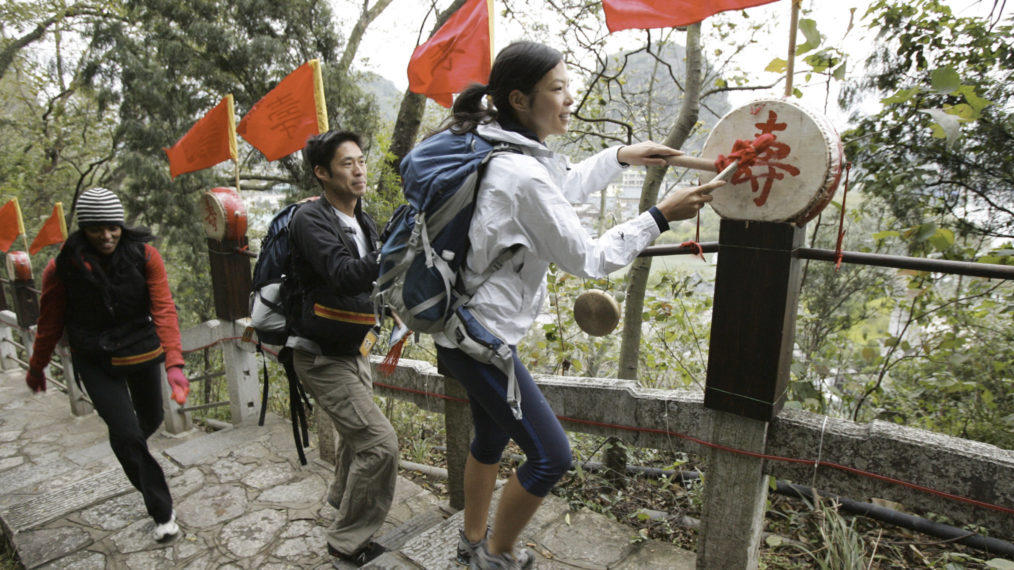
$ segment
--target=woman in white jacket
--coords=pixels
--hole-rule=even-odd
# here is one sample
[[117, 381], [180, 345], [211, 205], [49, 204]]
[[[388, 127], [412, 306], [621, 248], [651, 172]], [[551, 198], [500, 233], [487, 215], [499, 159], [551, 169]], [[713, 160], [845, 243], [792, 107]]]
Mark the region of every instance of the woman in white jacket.
[[[681, 152], [652, 142], [609, 148], [575, 165], [545, 149], [546, 137], [567, 132], [573, 100], [561, 54], [547, 45], [517, 41], [499, 53], [493, 65], [488, 86], [474, 85], [459, 95], [445, 127], [459, 133], [473, 130], [484, 139], [531, 148], [532, 152], [499, 155], [491, 160], [482, 180], [469, 233], [471, 248], [466, 259], [465, 281], [479, 277], [505, 248], [518, 245], [517, 253], [477, 288], [468, 308], [478, 321], [512, 347], [521, 411], [512, 413], [508, 400], [508, 377], [495, 366], [470, 357], [445, 335], [435, 335], [440, 363], [463, 384], [469, 394], [475, 433], [465, 470], [465, 515], [458, 547], [458, 562], [477, 568], [529, 568], [534, 559], [524, 548], [515, 557], [512, 546], [548, 492], [570, 466], [572, 456], [565, 432], [517, 355], [516, 345], [536, 318], [546, 294], [545, 278], [550, 262], [580, 277], [601, 277], [624, 266], [668, 228], [668, 222], [692, 217], [711, 199], [710, 192], [724, 182], [679, 189], [636, 218], [616, 226], [597, 238], [587, 234], [571, 204], [606, 186], [628, 165], [662, 165]], [[486, 524], [501, 454], [510, 438], [526, 453], [526, 462], [508, 479], [488, 538]]]

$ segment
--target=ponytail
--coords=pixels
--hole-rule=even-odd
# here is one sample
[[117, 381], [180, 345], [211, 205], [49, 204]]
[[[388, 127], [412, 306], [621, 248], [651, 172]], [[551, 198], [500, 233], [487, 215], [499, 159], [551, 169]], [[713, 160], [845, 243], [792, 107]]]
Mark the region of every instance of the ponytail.
[[496, 109], [486, 104], [485, 99], [488, 90], [487, 86], [479, 84], [472, 84], [458, 95], [453, 104], [451, 117], [445, 122], [444, 129], [449, 129], [457, 135], [474, 129], [477, 125], [489, 123], [496, 119], [497, 115]]
[[[478, 125], [498, 120], [517, 122], [517, 117], [509, 102], [510, 93], [517, 89], [530, 97], [538, 81], [562, 61], [562, 54], [549, 46], [529, 41], [519, 41], [509, 45], [500, 52], [493, 63], [488, 85], [473, 84], [458, 95], [452, 107], [452, 115], [444, 122], [439, 130], [449, 129], [458, 134], [474, 129]], [[487, 96], [492, 103], [487, 103]]]

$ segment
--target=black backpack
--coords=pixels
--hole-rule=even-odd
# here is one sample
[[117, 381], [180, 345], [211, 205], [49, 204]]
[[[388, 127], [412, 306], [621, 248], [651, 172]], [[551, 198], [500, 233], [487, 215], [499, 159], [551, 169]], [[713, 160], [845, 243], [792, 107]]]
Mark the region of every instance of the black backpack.
[[291, 293], [297, 289], [292, 280], [289, 243], [289, 223], [298, 208], [315, 198], [286, 205], [272, 217], [255, 263], [251, 285], [250, 304], [251, 324], [257, 335], [257, 350], [261, 353], [264, 380], [259, 425], [264, 425], [269, 389], [269, 378], [262, 343], [283, 346], [276, 356], [285, 370], [289, 385], [290, 417], [299, 460], [302, 465], [307, 463], [303, 449], [309, 446], [309, 436], [306, 415], [303, 405], [313, 410], [292, 364], [291, 349], [283, 347], [289, 334], [288, 314], [294, 302]]
[[300, 201], [286, 206], [276, 213], [269, 223], [266, 235], [261, 242], [261, 246], [254, 268], [251, 286], [250, 305], [251, 322], [260, 342], [276, 345], [284, 345], [289, 331], [288, 327], [289, 293], [294, 289], [294, 285], [289, 278], [292, 272], [290, 265], [289, 234], [289, 223], [298, 208], [308, 201]]

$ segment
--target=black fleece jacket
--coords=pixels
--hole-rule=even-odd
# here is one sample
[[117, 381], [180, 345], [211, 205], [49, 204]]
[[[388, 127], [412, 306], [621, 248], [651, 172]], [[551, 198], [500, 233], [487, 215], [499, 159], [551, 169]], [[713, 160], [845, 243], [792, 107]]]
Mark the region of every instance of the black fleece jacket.
[[292, 324], [294, 334], [313, 340], [321, 346], [322, 353], [328, 355], [356, 355], [368, 326], [355, 328], [352, 334], [346, 326], [335, 333], [322, 330], [319, 322], [312, 315], [313, 304], [318, 303], [347, 310], [368, 313], [372, 312], [372, 304], [369, 298], [379, 271], [378, 257], [379, 247], [378, 230], [372, 218], [362, 210], [362, 200], [356, 204], [355, 216], [365, 232], [369, 251], [366, 256], [361, 257], [354, 241], [343, 229], [342, 223], [325, 196], [298, 209], [290, 222], [290, 245], [294, 276], [301, 296], [301, 311]]

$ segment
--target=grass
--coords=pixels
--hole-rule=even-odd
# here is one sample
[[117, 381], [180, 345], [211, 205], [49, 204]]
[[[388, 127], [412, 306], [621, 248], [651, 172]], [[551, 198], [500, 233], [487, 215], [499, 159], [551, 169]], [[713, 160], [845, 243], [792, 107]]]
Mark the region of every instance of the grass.
[[5, 532], [2, 543], [0, 546], [0, 570], [22, 570], [25, 568], [21, 563], [17, 556], [13, 546]]
[[[769, 500], [760, 555], [760, 567], [765, 570], [820, 569], [888, 570], [918, 568], [946, 570], [971, 569], [1014, 570], [1014, 562], [985, 558], [983, 553], [906, 529], [881, 524], [874, 520], [842, 513], [834, 502], [819, 499], [815, 505], [801, 499], [771, 494]], [[553, 493], [567, 500], [573, 509], [586, 508], [629, 526], [632, 542], [653, 539], [672, 543], [686, 550], [695, 551], [698, 530], [691, 522], [701, 519], [704, 487], [701, 480], [685, 486], [677, 480], [666, 478], [626, 478], [624, 488], [615, 488], [604, 473], [572, 469], [554, 488]], [[444, 453], [437, 449], [445, 443], [442, 415], [419, 410], [413, 404], [387, 399], [382, 405], [398, 433], [402, 459], [445, 467]], [[656, 449], [629, 448], [629, 463], [671, 470], [699, 470], [706, 479], [706, 472], [697, 458]], [[571, 433], [570, 438], [576, 460], [600, 461], [605, 445], [602, 437]], [[446, 482], [428, 479], [422, 475], [405, 473], [436, 494], [446, 497]], [[507, 476], [514, 467], [506, 458], [501, 465], [501, 476]], [[512, 443], [505, 453], [505, 458], [521, 452]], [[648, 516], [648, 512], [662, 513], [666, 516]]]

